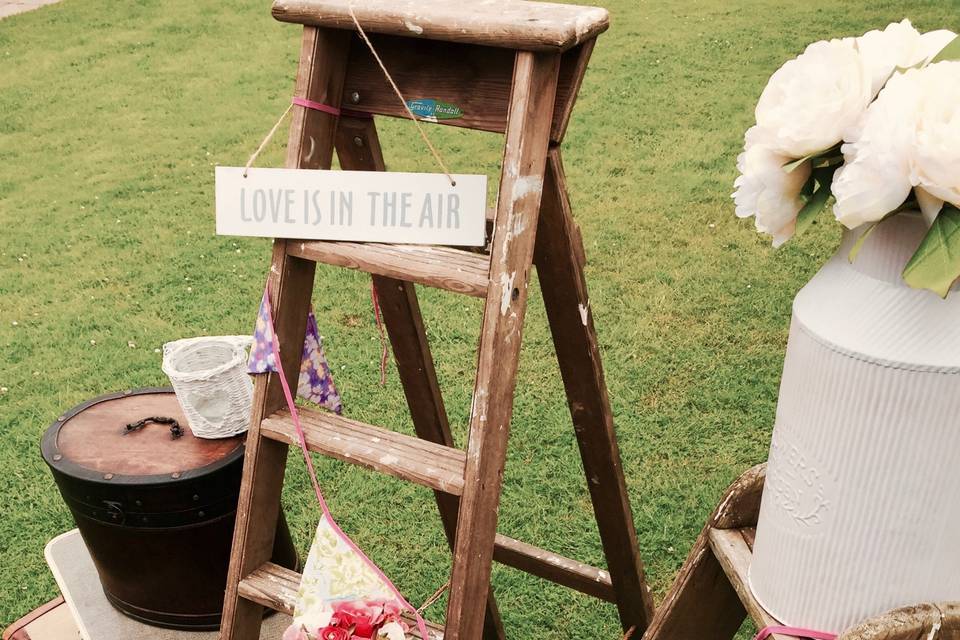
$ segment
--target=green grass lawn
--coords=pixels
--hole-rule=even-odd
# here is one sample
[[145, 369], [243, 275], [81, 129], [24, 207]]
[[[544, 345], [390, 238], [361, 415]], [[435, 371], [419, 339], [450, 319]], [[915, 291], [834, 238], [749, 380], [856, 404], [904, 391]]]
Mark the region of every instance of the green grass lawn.
[[[74, 526], [39, 455], [39, 435], [62, 410], [104, 392], [165, 383], [157, 348], [176, 337], [250, 332], [270, 255], [269, 240], [214, 236], [213, 166], [242, 164], [289, 102], [297, 59], [299, 29], [272, 21], [267, 0], [230, 2], [66, 0], [61, 4], [0, 21], [0, 469], [0, 626], [56, 595], [41, 549], [51, 537]], [[835, 247], [840, 232], [824, 227], [777, 251], [734, 215], [730, 198], [736, 158], [758, 94], [775, 68], [814, 39], [856, 34], [907, 16], [921, 29], [960, 28], [958, 1], [607, 0], [613, 28], [599, 41], [564, 148], [575, 213], [582, 227], [589, 260], [588, 278], [642, 551], [655, 594], [661, 599], [711, 508], [733, 477], [766, 457], [792, 297]], [[501, 532], [597, 565], [602, 557], [539, 294], [531, 296], [500, 520]], [[445, 581], [450, 561], [429, 491], [324, 460], [319, 469], [339, 521], [417, 604]], [[321, 268], [314, 303], [348, 416], [410, 430], [399, 380], [392, 369], [385, 389], [377, 385], [378, 340], [364, 274]], [[493, 578], [507, 627], [514, 638], [618, 638], [615, 608], [499, 566]], [[474, 300], [422, 288], [421, 299], [451, 420], [462, 444], [471, 394], [481, 305]], [[497, 173], [499, 137], [432, 127], [430, 134], [454, 171]], [[381, 123], [390, 169], [431, 171], [435, 168], [409, 122]], [[305, 548], [318, 514], [300, 460], [292, 459], [284, 501], [300, 548]], [[259, 164], [280, 166], [283, 142], [275, 143]], [[430, 610], [442, 616], [445, 599]]]

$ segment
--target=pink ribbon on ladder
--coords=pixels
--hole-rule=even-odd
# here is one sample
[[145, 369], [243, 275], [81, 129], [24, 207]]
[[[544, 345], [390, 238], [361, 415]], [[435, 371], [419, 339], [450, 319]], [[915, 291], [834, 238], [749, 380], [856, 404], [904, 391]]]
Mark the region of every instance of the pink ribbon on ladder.
[[771, 625], [761, 629], [754, 638], [754, 640], [764, 640], [773, 634], [777, 634], [800, 638], [810, 638], [814, 640], [836, 640], [837, 634], [797, 627]]
[[410, 604], [382, 571], [352, 540], [336, 523], [323, 496], [310, 454], [292, 393], [283, 369], [279, 344], [272, 313], [272, 302], [270, 298], [269, 280], [266, 286], [265, 308], [271, 331], [270, 342], [277, 373], [280, 380], [285, 399], [293, 421], [301, 451], [319, 504], [332, 529], [369, 567], [393, 593], [399, 602], [412, 612], [417, 624], [418, 630], [424, 640], [430, 639], [424, 620], [416, 608]]

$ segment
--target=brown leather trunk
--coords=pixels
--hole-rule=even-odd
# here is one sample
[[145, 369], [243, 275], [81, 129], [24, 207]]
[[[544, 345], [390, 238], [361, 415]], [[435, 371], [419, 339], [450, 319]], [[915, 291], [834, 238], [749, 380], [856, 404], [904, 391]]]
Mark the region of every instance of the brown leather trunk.
[[[95, 563], [107, 598], [122, 612], [149, 624], [180, 629], [215, 629], [219, 627], [243, 463], [243, 436], [215, 441], [195, 437], [171, 389], [144, 389], [102, 396], [70, 410], [47, 429], [40, 449], [74, 518]], [[297, 556], [281, 511], [272, 561], [290, 569], [297, 569]], [[183, 434], [176, 438], [171, 423], [148, 421], [139, 428], [126, 426], [154, 417], [173, 419]]]

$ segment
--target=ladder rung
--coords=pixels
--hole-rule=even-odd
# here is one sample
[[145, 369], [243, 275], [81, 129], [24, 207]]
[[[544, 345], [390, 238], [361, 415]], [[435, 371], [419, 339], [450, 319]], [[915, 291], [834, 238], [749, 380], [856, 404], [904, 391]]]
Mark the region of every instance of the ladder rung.
[[500, 563], [526, 572], [576, 590], [591, 596], [611, 602], [616, 601], [609, 573], [604, 570], [573, 560], [506, 536], [498, 534], [495, 540], [494, 559]]
[[[241, 597], [269, 608], [293, 616], [301, 577], [299, 573], [268, 562], [249, 574], [239, 583], [238, 592]], [[427, 628], [431, 640], [443, 640], [443, 628], [427, 621]], [[421, 638], [415, 623], [410, 616], [405, 614], [404, 619], [410, 627], [409, 636], [416, 638]]]
[[[466, 457], [463, 451], [321, 411], [300, 408], [299, 413], [307, 444], [310, 450], [454, 495], [461, 495], [463, 488], [463, 480]], [[296, 445], [298, 441], [295, 429], [288, 410], [284, 409], [262, 421], [261, 434], [266, 437]]]
[[430, 286], [478, 297], [485, 297], [489, 279], [489, 256], [482, 254], [443, 246], [421, 245], [404, 245], [331, 241], [310, 241], [297, 243], [292, 241], [287, 251], [290, 255], [326, 264], [355, 269], [369, 273]]

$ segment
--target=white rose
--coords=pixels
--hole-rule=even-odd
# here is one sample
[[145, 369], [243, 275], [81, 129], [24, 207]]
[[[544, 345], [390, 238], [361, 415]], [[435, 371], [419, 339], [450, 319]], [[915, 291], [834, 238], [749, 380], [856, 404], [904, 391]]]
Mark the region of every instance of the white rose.
[[830, 148], [842, 140], [848, 132], [855, 130], [857, 123], [873, 97], [871, 75], [856, 49], [854, 38], [841, 40], [821, 41], [809, 45], [801, 56], [787, 62], [773, 74], [762, 94], [756, 108], [756, 124], [773, 135], [773, 148], [789, 158], [795, 159]]
[[[912, 164], [911, 179], [919, 194], [921, 189], [934, 198], [960, 206], [960, 60], [933, 64], [916, 73], [918, 84], [919, 107], [916, 117], [915, 143]], [[942, 203], [922, 202], [925, 214], [932, 220], [929, 214], [938, 212]]]
[[842, 146], [844, 163], [833, 177], [832, 191], [836, 202], [833, 208], [834, 215], [847, 229], [854, 229], [862, 224], [879, 220], [902, 204], [909, 194], [912, 185], [910, 178], [910, 160], [915, 144], [915, 123], [920, 101], [918, 71], [913, 70], [893, 76], [865, 113], [858, 132], [849, 143]]
[[957, 36], [949, 30], [932, 31], [921, 35], [911, 24], [909, 20], [905, 19], [899, 23], [891, 23], [883, 31], [872, 30], [855, 39], [857, 47], [871, 76], [872, 95], [876, 95], [897, 68], [906, 69], [929, 61]]
[[736, 216], [741, 217], [755, 216], [756, 230], [772, 235], [774, 247], [779, 246], [788, 240], [794, 233], [797, 215], [804, 204], [799, 192], [811, 174], [810, 162], [806, 162], [788, 173], [782, 167], [792, 159], [772, 149], [761, 141], [767, 137], [755, 127], [747, 132], [747, 144], [745, 150], [738, 157], [737, 163], [740, 174], [734, 184], [736, 190], [732, 195], [736, 205]]

